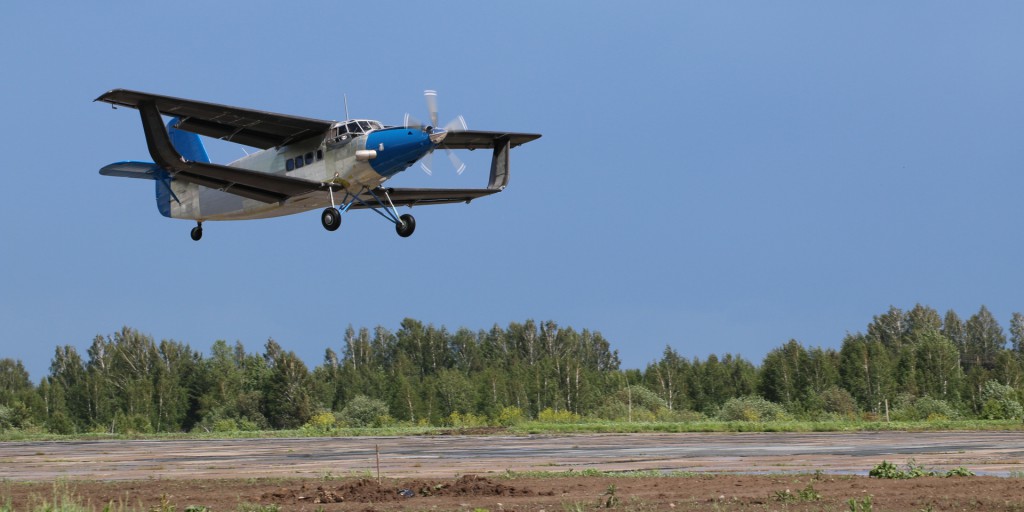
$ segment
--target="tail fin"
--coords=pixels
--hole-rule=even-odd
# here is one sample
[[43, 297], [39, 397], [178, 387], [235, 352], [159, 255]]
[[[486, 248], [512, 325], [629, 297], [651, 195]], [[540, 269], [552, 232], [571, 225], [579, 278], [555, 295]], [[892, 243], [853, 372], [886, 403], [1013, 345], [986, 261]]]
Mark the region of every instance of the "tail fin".
[[167, 129], [168, 135], [175, 149], [186, 159], [192, 161], [206, 163], [210, 163], [210, 159], [198, 134], [176, 129], [175, 127], [179, 122], [179, 118], [175, 117], [168, 122]]

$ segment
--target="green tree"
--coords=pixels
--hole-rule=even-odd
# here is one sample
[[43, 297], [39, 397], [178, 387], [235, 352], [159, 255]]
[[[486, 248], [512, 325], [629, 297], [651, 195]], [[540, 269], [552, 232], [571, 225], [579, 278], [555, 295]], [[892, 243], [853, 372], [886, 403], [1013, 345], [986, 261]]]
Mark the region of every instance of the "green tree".
[[960, 354], [962, 361], [966, 353], [966, 338], [965, 327], [963, 322], [954, 310], [949, 309], [944, 318], [941, 333], [954, 344]]
[[965, 356], [963, 360], [964, 364], [970, 366], [980, 366], [990, 370], [994, 365], [997, 353], [1005, 347], [1006, 339], [1001, 327], [986, 307], [982, 305], [978, 313], [972, 316], [965, 324]]
[[305, 365], [293, 352], [284, 350], [272, 339], [267, 342], [264, 355], [270, 368], [270, 373], [265, 390], [265, 416], [274, 428], [296, 428], [306, 423], [312, 415], [313, 411], [308, 371]]
[[859, 334], [845, 336], [839, 354], [840, 364], [839, 371], [841, 387], [849, 391], [863, 409], [879, 411], [884, 400], [894, 396], [895, 383], [892, 374], [893, 366], [888, 352], [881, 341]]
[[1024, 314], [1017, 312], [1013, 312], [1009, 328], [1011, 335], [1011, 345], [1014, 352], [1020, 357], [1024, 357]]
[[959, 359], [959, 352], [953, 343], [936, 330], [916, 336], [918, 340], [914, 349], [916, 380], [919, 396], [928, 396], [954, 403], [960, 402], [960, 390], [963, 384], [963, 374]]
[[761, 368], [761, 377], [759, 389], [761, 396], [772, 402], [779, 403], [793, 410], [802, 409], [808, 398], [810, 391], [810, 385], [807, 371], [810, 367], [810, 360], [807, 352], [800, 343], [795, 340], [790, 340], [781, 347], [772, 350], [766, 355]]
[[867, 333], [867, 337], [872, 340], [879, 342], [892, 353], [897, 353], [901, 348], [904, 343], [904, 336], [907, 334], [908, 326], [905, 315], [902, 310], [894, 306], [890, 306], [889, 310], [885, 314], [875, 316], [872, 323], [868, 325]]

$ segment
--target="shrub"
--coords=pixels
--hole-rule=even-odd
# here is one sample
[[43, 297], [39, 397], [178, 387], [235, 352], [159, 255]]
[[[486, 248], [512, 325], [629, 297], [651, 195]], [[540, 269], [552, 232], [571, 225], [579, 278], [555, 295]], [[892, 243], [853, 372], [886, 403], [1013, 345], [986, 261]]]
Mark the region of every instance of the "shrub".
[[823, 411], [849, 418], [857, 415], [859, 411], [856, 401], [852, 395], [846, 390], [836, 386], [834, 386], [820, 393]]
[[575, 423], [580, 421], [580, 416], [570, 411], [562, 410], [556, 411], [549, 407], [541, 411], [538, 415], [537, 421], [544, 423]]
[[340, 413], [339, 417], [345, 425], [353, 427], [360, 427], [381, 426], [385, 424], [389, 421], [389, 410], [387, 404], [380, 400], [367, 397], [363, 395], [357, 395], [349, 401]]
[[135, 414], [127, 415], [119, 411], [114, 415], [114, 427], [113, 431], [117, 433], [132, 434], [138, 434], [153, 433], [154, 430], [148, 417], [140, 414]]
[[324, 411], [312, 416], [308, 422], [302, 426], [302, 430], [317, 432], [326, 432], [332, 429], [336, 423], [336, 419], [333, 413]]
[[447, 425], [458, 428], [467, 428], [485, 426], [487, 422], [485, 417], [481, 415], [476, 415], [472, 413], [464, 413], [452, 412], [446, 421]]
[[725, 402], [717, 415], [717, 419], [724, 421], [743, 421], [756, 422], [779, 421], [790, 419], [788, 415], [782, 406], [758, 396], [746, 396], [737, 398], [732, 398]]
[[981, 416], [985, 419], [1014, 419], [1024, 417], [1024, 408], [1015, 398], [1015, 394], [1014, 389], [1010, 386], [1004, 385], [994, 380], [990, 380], [984, 384], [981, 395], [982, 405]]
[[637, 385], [631, 385], [616, 392], [599, 408], [592, 414], [598, 418], [613, 421], [622, 421], [651, 422], [656, 420], [668, 410], [667, 402], [648, 388]]
[[946, 400], [936, 399], [928, 396], [918, 397], [902, 394], [894, 402], [891, 415], [893, 419], [901, 421], [911, 421], [955, 419], [958, 415], [955, 409]]
[[521, 422], [524, 416], [522, 411], [519, 407], [513, 406], [506, 406], [501, 409], [494, 421], [499, 425], [504, 426], [511, 426]]

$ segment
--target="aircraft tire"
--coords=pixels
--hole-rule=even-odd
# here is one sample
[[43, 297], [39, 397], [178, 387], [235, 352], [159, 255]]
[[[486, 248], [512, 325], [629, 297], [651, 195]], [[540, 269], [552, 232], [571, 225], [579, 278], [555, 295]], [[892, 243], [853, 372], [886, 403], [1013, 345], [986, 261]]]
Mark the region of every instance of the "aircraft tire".
[[338, 229], [341, 223], [341, 214], [335, 207], [328, 207], [322, 213], [321, 220], [324, 228], [329, 231], [334, 231]]
[[399, 236], [404, 238], [412, 235], [416, 228], [415, 218], [410, 214], [404, 214], [400, 216], [400, 223], [396, 225], [396, 231]]
[[202, 237], [202, 228], [199, 226], [193, 227], [190, 234], [193, 241], [199, 241]]

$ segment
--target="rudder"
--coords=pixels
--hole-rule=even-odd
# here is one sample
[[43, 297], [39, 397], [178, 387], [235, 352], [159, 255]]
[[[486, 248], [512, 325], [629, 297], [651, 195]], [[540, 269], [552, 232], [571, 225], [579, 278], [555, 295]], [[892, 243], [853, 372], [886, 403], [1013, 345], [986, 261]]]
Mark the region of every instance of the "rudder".
[[170, 120], [167, 125], [167, 131], [173, 147], [186, 159], [190, 161], [205, 163], [210, 163], [209, 157], [201, 140], [199, 135], [194, 133], [176, 129], [175, 127], [179, 122], [179, 118], [175, 117]]

